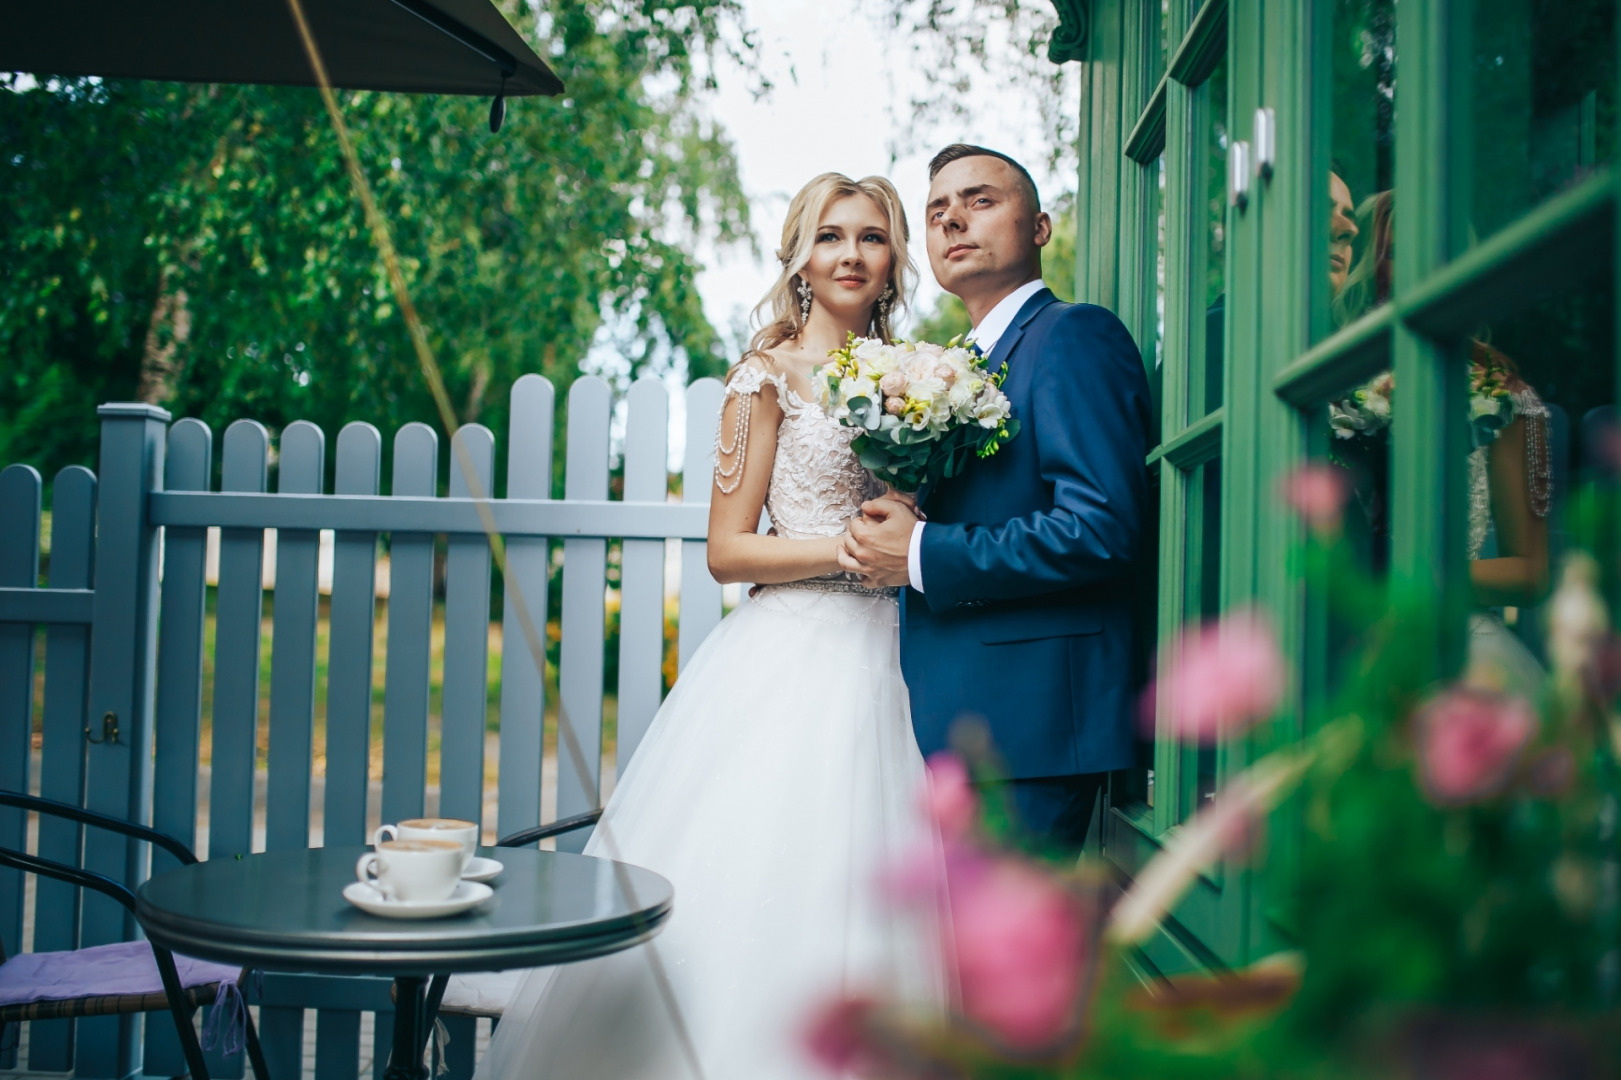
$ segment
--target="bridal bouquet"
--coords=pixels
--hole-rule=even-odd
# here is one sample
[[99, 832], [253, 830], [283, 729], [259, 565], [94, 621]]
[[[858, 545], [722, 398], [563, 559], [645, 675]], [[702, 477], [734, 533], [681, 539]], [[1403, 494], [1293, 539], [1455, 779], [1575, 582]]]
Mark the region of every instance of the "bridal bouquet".
[[850, 444], [864, 468], [902, 492], [916, 492], [925, 480], [955, 477], [971, 457], [988, 458], [1020, 430], [1001, 387], [1007, 367], [989, 373], [976, 353], [955, 338], [944, 346], [925, 342], [888, 342], [851, 335], [844, 348], [830, 352], [830, 362], [817, 369], [814, 380], [820, 405], [841, 424], [861, 431]]

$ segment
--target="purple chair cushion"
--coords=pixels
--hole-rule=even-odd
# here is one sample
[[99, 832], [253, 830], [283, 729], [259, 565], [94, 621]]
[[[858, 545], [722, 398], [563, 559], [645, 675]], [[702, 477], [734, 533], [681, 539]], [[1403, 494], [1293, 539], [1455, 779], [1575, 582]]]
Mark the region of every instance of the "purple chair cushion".
[[[149, 943], [143, 940], [59, 952], [25, 953], [13, 956], [0, 965], [0, 1006], [100, 996], [163, 993], [162, 981]], [[174, 960], [183, 989], [220, 982], [234, 985], [241, 973], [240, 967], [198, 960], [175, 953]]]

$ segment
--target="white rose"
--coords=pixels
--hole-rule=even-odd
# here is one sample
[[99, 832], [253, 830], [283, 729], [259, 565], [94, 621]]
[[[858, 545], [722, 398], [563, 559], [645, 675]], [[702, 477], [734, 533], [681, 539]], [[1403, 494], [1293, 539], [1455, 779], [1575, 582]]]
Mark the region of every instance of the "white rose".
[[888, 346], [878, 338], [860, 338], [852, 353], [862, 362], [869, 362], [878, 358]]
[[974, 402], [977, 396], [978, 388], [973, 380], [959, 379], [950, 389], [948, 396], [948, 401], [954, 413], [961, 415], [961, 411]]
[[907, 397], [917, 401], [926, 401], [933, 403], [943, 398], [947, 391], [946, 383], [931, 374], [925, 377], [912, 379], [907, 385]]

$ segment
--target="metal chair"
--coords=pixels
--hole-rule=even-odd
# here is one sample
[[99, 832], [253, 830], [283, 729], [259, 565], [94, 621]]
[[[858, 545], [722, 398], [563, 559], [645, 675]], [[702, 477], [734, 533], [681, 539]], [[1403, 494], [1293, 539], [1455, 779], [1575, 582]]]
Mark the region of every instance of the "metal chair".
[[[221, 996], [221, 982], [183, 988], [171, 951], [153, 944], [151, 948], [164, 987], [161, 993], [95, 995], [63, 1000], [41, 1000], [0, 1007], [0, 1028], [25, 1021], [169, 1011], [173, 1017], [192, 1080], [209, 1080], [202, 1049], [191, 1020], [197, 1008], [214, 1003]], [[187, 866], [199, 861], [180, 840], [155, 830], [50, 799], [0, 790], [0, 804], [112, 831], [161, 847]], [[103, 875], [0, 846], [0, 865], [101, 892], [123, 905], [134, 917], [136, 909], [135, 894], [126, 886]], [[270, 1080], [251, 1015], [244, 1013], [246, 1050], [257, 1080]], [[112, 946], [94, 946], [74, 951], [73, 956], [91, 958]], [[0, 966], [8, 959], [0, 941]]]

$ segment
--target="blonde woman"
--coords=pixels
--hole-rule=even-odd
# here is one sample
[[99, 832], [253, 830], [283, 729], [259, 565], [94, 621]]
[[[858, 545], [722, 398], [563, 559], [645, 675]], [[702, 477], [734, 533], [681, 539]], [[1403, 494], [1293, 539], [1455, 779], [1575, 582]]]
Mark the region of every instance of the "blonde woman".
[[[864, 501], [880, 492], [849, 450], [850, 435], [813, 403], [811, 372], [849, 334], [884, 336], [911, 283], [906, 217], [890, 182], [828, 173], [815, 178], [792, 199], [782, 236], [779, 277], [756, 311], [762, 325], [729, 377], [719, 429], [708, 538], [709, 568], [721, 582], [756, 582], [755, 595], [725, 619], [689, 662], [611, 798], [588, 853], [606, 854], [602, 834], [610, 831], [617, 858], [659, 872], [675, 885], [675, 913], [652, 944], [573, 966], [535, 971], [519, 987], [478, 1070], [479, 1077], [587, 1080], [794, 1080], [818, 1076], [799, 1048], [799, 1035], [815, 1002], [831, 992], [871, 989], [938, 1001], [940, 984], [920, 927], [900, 918], [874, 895], [876, 871], [916, 848], [917, 791], [924, 778], [898, 662], [896, 590], [866, 588], [839, 569], [840, 538]], [[673, 1010], [657, 989], [649, 947], [671, 983]], [[762, 510], [770, 514], [770, 534], [758, 533]]]

